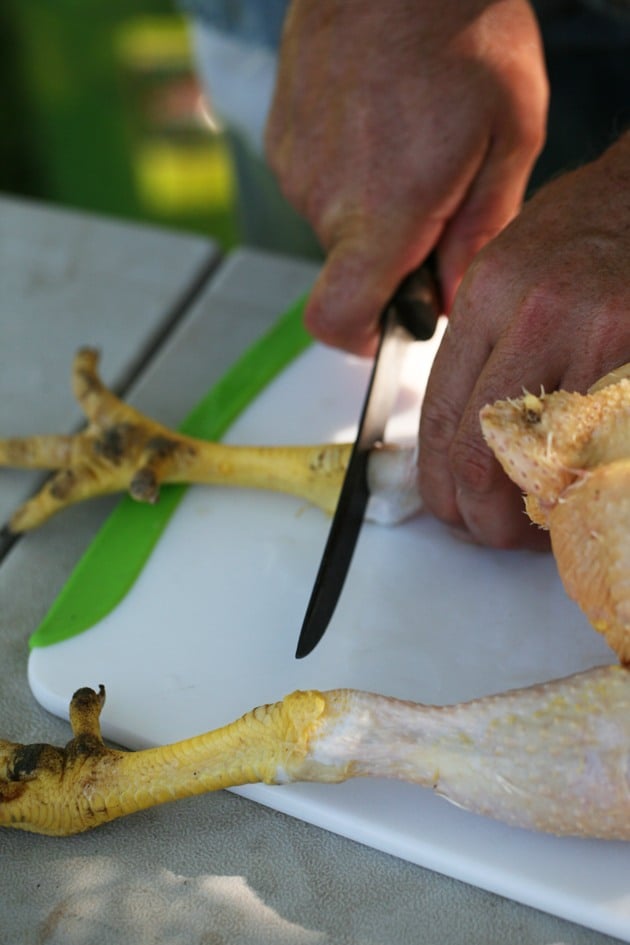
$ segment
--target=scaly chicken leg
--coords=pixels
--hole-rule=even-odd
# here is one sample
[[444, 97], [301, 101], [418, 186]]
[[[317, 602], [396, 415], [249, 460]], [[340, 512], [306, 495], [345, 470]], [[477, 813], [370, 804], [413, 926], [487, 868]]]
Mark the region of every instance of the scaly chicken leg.
[[52, 835], [70, 835], [157, 804], [226, 787], [257, 782], [280, 784], [296, 781], [337, 782], [356, 777], [388, 777], [419, 783], [462, 807], [519, 826], [552, 833], [630, 840], [630, 785], [628, 767], [630, 736], [630, 670], [610, 665], [553, 682], [447, 707], [425, 706], [356, 690], [297, 692], [272, 705], [260, 707], [219, 730], [167, 746], [135, 752], [107, 749], [100, 738], [99, 719], [105, 691], [79, 690], [73, 698], [69, 712], [75, 738], [63, 749], [0, 742], [0, 824]]
[[[611, 665], [538, 686], [447, 707], [429, 707], [353, 690], [296, 693], [273, 705], [259, 708], [222, 729], [172, 745], [131, 754], [104, 747], [98, 722], [105, 691], [78, 690], [69, 713], [75, 737], [65, 749], [0, 742], [0, 824], [51, 834], [70, 834], [164, 801], [233, 785], [256, 782], [281, 783], [297, 780], [333, 782], [356, 776], [391, 776], [431, 787], [456, 804], [512, 824], [562, 834], [630, 840], [630, 669]], [[508, 473], [527, 492], [526, 508], [534, 521], [549, 529], [564, 584], [626, 663], [630, 661], [630, 592], [628, 588], [628, 501], [630, 382], [620, 372], [586, 396], [558, 392], [538, 398], [530, 394], [483, 409], [481, 417], [484, 434]], [[86, 351], [78, 358], [74, 380], [91, 425], [81, 437], [4, 443], [4, 460], [14, 462], [18, 454], [30, 465], [60, 465], [66, 467], [50, 487], [58, 493], [17, 527], [27, 527], [76, 498], [130, 486], [142, 498], [154, 498], [158, 482], [188, 480], [264, 486], [269, 463], [274, 487], [310, 496], [311, 485], [291, 488], [300, 476], [309, 484], [313, 465], [325, 464], [321, 453], [306, 461], [307, 473], [287, 471], [288, 481], [279, 482], [277, 468], [285, 459], [231, 461], [235, 454], [211, 443], [210, 459], [197, 444], [141, 417], [102, 388], [95, 374], [95, 355]]]
[[[331, 514], [335, 509], [352, 444], [325, 444], [312, 446], [240, 447], [205, 441], [172, 431], [121, 401], [104, 386], [97, 373], [98, 353], [86, 348], [76, 354], [73, 366], [73, 391], [89, 421], [86, 430], [74, 436], [38, 436], [0, 440], [0, 466], [58, 470], [40, 492], [17, 510], [9, 523], [12, 531], [21, 532], [37, 527], [55, 513], [79, 501], [128, 489], [134, 500], [156, 502], [161, 483], [193, 483], [258, 488], [284, 492], [302, 497]], [[394, 523], [416, 513], [422, 505], [417, 486], [414, 450], [381, 447], [374, 450], [367, 470], [372, 496], [371, 517], [383, 523]]]

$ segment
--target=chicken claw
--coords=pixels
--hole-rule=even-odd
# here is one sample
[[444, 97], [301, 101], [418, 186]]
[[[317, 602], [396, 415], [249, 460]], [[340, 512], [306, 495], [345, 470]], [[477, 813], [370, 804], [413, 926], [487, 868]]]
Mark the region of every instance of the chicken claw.
[[[0, 825], [54, 835], [69, 835], [166, 801], [247, 783], [336, 782], [355, 777], [388, 777], [418, 783], [462, 807], [513, 825], [556, 834], [630, 840], [630, 665], [598, 667], [575, 676], [451, 706], [428, 706], [355, 690], [297, 692], [272, 705], [260, 707], [223, 728], [170, 745], [133, 753], [108, 748], [101, 739], [99, 719], [105, 693], [81, 688], [71, 700], [70, 719], [74, 736], [65, 748], [0, 741]], [[630, 663], [630, 378], [622, 368], [585, 395], [561, 391], [498, 402], [480, 412], [484, 435], [508, 474], [526, 493], [526, 508], [533, 521], [549, 530], [560, 574], [567, 590], [626, 664]], [[34, 527], [58, 509], [81, 499], [127, 488], [139, 500], [154, 501], [161, 482], [205, 482], [275, 489], [303, 496], [329, 511], [334, 508], [351, 447], [229, 447], [176, 434], [119, 401], [97, 378], [97, 353], [85, 350], [76, 355], [74, 373], [75, 391], [90, 423], [78, 437], [40, 437], [0, 442], [0, 463], [60, 470], [48, 485], [13, 518], [14, 530]], [[389, 492], [407, 511], [418, 507], [414, 451], [382, 449], [371, 456], [371, 490]]]
[[246, 783], [337, 782], [356, 777], [400, 778], [429, 788], [457, 805], [514, 825], [551, 833], [630, 840], [630, 783], [628, 760], [630, 737], [630, 669], [609, 665], [553, 682], [451, 706], [426, 706], [357, 690], [295, 692], [276, 704], [259, 707], [223, 728], [170, 745], [134, 752], [110, 749], [103, 744], [98, 723], [105, 690], [79, 689], [69, 709], [74, 737], [65, 748], [0, 742], [0, 825], [53, 835], [70, 835], [164, 802]]
[[[37, 527], [55, 513], [82, 500], [126, 490], [138, 501], [157, 502], [161, 483], [191, 483], [267, 489], [297, 495], [333, 514], [350, 455], [351, 444], [324, 444], [312, 446], [232, 446], [206, 441], [176, 432], [147, 417], [119, 399], [105, 387], [97, 373], [98, 352], [84, 348], [76, 354], [73, 367], [73, 391], [89, 422], [86, 430], [74, 436], [38, 436], [0, 440], [0, 465], [57, 470], [40, 492], [17, 510], [9, 523], [12, 532], [22, 532]], [[375, 521], [393, 523], [416, 513], [421, 506], [415, 471], [415, 455], [412, 450], [384, 447], [374, 450], [367, 469], [373, 496], [371, 514]]]

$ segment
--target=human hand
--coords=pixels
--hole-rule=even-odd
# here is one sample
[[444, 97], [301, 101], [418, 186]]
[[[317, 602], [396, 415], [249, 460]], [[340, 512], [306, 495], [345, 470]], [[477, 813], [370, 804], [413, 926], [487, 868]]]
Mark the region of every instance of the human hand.
[[547, 539], [527, 521], [519, 491], [510, 483], [482, 440], [478, 411], [484, 404], [529, 391], [564, 389], [585, 392], [592, 383], [612, 369], [630, 360], [630, 283], [627, 276], [630, 257], [630, 136], [629, 132], [597, 160], [548, 184], [524, 207], [519, 217], [479, 254], [465, 276], [453, 306], [447, 330], [433, 366], [423, 406], [420, 430], [420, 486], [425, 504], [435, 515], [468, 533], [476, 541], [502, 547], [522, 546], [539, 547]]
[[364, 354], [374, 351], [379, 314], [402, 278], [436, 248], [444, 307], [448, 311], [463, 273], [478, 250], [506, 224], [519, 209], [529, 173], [543, 141], [547, 101], [547, 84], [537, 24], [527, 0], [444, 0], [437, 5], [417, 0], [391, 0], [387, 3], [352, 0], [293, 0], [287, 15], [275, 95], [265, 137], [269, 161], [287, 198], [310, 222], [328, 257], [307, 306], [306, 324], [320, 340]]

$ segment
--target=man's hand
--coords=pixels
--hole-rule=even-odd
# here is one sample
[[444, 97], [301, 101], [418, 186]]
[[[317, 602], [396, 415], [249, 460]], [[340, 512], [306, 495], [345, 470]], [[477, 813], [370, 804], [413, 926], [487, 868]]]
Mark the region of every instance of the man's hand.
[[446, 333], [434, 364], [423, 408], [420, 436], [421, 489], [426, 504], [438, 517], [467, 531], [475, 540], [496, 546], [539, 545], [543, 535], [527, 522], [518, 492], [508, 481], [482, 440], [478, 412], [485, 403], [522, 393], [523, 387], [537, 394], [542, 384], [548, 392], [559, 387], [583, 392], [602, 375], [630, 359], [630, 133], [626, 135], [596, 161], [547, 185], [525, 207], [518, 218], [481, 252], [470, 267], [456, 297]]
[[544, 139], [548, 90], [540, 39], [535, 18], [527, 0], [442, 0], [438, 5], [420, 0], [390, 0], [386, 3], [359, 0], [293, 0], [286, 19], [275, 96], [267, 129], [267, 154], [285, 195], [310, 222], [328, 256], [307, 308], [307, 325], [319, 339], [363, 354], [373, 351], [379, 312], [403, 276], [422, 262], [436, 247], [445, 309], [449, 309], [464, 272], [479, 249], [511, 220], [520, 207], [528, 176]]

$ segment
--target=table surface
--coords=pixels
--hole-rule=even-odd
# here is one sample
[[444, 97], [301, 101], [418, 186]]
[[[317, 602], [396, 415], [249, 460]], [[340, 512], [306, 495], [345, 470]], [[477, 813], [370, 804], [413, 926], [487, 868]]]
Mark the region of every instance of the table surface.
[[[604, 945], [615, 940], [405, 862], [258, 805], [228, 792], [220, 792], [140, 813], [73, 838], [52, 839], [4, 829], [0, 839], [0, 943], [65, 943], [229, 943], [233, 945], [384, 945], [412, 943], [443, 945]], [[223, 260], [212, 240], [114, 221], [0, 197], [0, 435], [71, 431], [80, 425], [80, 414], [70, 394], [70, 366], [74, 350], [85, 343], [102, 349], [102, 377], [132, 403], [166, 423], [176, 425], [231, 364], [313, 280], [317, 272], [312, 264], [243, 248]], [[15, 741], [64, 743], [70, 736], [69, 725], [46, 714], [33, 699], [26, 680], [27, 642], [116, 499], [104, 499], [68, 510], [39, 530], [13, 541], [0, 537], [0, 637], [1, 641], [0, 736]], [[34, 488], [38, 475], [3, 470], [0, 476], [0, 524]]]

